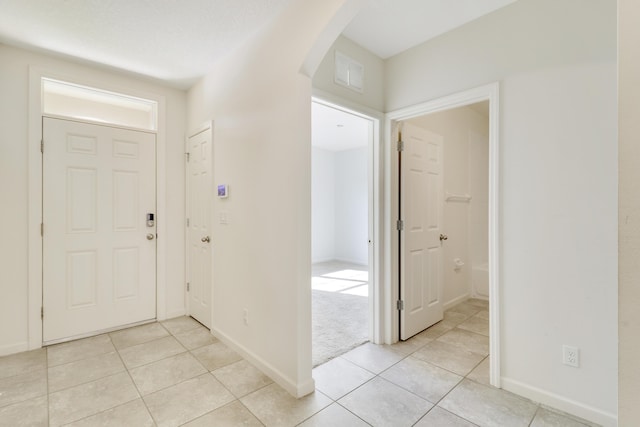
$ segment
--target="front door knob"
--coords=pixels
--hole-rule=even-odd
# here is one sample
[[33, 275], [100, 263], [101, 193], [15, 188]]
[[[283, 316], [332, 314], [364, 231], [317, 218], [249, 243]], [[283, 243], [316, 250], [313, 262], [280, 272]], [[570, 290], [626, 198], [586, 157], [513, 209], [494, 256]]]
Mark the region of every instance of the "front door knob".
[[201, 238], [201, 242], [205, 243], [209, 243], [210, 241], [210, 237], [208, 236], [206, 236]]
[[440, 241], [443, 241], [448, 239], [448, 236], [444, 234], [440, 234], [440, 238], [439, 236]]

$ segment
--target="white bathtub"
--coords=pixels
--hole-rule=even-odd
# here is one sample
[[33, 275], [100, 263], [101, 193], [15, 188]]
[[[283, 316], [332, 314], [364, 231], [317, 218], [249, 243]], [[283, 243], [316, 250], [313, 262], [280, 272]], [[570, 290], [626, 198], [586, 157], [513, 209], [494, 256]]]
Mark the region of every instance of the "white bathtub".
[[488, 263], [481, 263], [479, 264], [474, 264], [472, 268], [472, 294], [474, 298], [487, 299], [489, 298], [489, 274]]

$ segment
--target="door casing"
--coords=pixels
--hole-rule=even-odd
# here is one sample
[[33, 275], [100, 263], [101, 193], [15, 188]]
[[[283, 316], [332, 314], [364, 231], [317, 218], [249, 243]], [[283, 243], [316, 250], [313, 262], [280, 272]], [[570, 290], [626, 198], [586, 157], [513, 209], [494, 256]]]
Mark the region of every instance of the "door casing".
[[369, 310], [369, 333], [370, 341], [376, 344], [382, 344], [384, 340], [384, 325], [386, 321], [384, 308], [385, 294], [383, 274], [384, 245], [382, 240], [383, 230], [381, 218], [383, 218], [382, 193], [383, 186], [382, 177], [382, 150], [380, 141], [382, 141], [381, 124], [383, 117], [380, 113], [318, 89], [314, 89], [312, 101], [317, 103], [361, 117], [371, 122], [370, 128], [371, 136], [368, 151], [368, 194], [370, 203], [369, 214], [369, 269], [370, 273], [369, 288], [369, 299], [370, 303]]
[[391, 344], [399, 341], [399, 317], [396, 306], [399, 296], [399, 283], [398, 279], [399, 265], [399, 241], [395, 226], [398, 215], [398, 160], [397, 141], [394, 137], [394, 131], [399, 121], [464, 106], [483, 101], [490, 101], [489, 122], [489, 246], [490, 340], [490, 381], [493, 386], [500, 387], [500, 274], [500, 263], [501, 259], [499, 225], [500, 188], [499, 183], [500, 176], [499, 103], [499, 82], [489, 84], [387, 113], [385, 123], [385, 187], [390, 190], [385, 195], [385, 204], [389, 216], [385, 222], [385, 237], [390, 244], [384, 249], [389, 251], [389, 256], [385, 258], [385, 269], [390, 272], [387, 292], [390, 298], [385, 301], [385, 311], [397, 314], [386, 317], [385, 330], [385, 343]]
[[41, 348], [43, 344], [42, 323], [41, 313], [43, 284], [42, 279], [42, 238], [41, 234], [42, 212], [42, 155], [40, 148], [42, 137], [42, 93], [41, 82], [44, 77], [68, 82], [155, 101], [158, 103], [158, 125], [156, 133], [156, 204], [157, 226], [156, 231], [159, 238], [156, 244], [156, 320], [163, 320], [167, 318], [166, 305], [166, 247], [167, 225], [163, 219], [166, 218], [166, 168], [165, 164], [166, 142], [166, 104], [164, 96], [139, 90], [132, 86], [124, 88], [99, 81], [91, 81], [79, 73], [75, 74], [63, 73], [30, 65], [29, 69], [28, 120], [28, 257], [28, 326], [28, 341], [12, 349], [16, 352]]

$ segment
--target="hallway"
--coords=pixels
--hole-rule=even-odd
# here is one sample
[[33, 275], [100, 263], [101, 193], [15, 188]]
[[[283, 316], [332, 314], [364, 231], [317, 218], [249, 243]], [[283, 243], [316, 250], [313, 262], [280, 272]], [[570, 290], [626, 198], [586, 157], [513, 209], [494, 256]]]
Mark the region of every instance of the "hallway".
[[507, 392], [488, 386], [488, 314], [486, 301], [470, 300], [447, 311], [444, 320], [409, 340], [392, 346], [378, 346], [367, 343], [314, 369], [317, 392], [301, 399], [294, 398], [217, 339], [192, 318], [182, 317], [0, 358], [0, 426], [168, 426], [237, 426], [431, 426], [578, 426], [593, 425], [564, 416]]

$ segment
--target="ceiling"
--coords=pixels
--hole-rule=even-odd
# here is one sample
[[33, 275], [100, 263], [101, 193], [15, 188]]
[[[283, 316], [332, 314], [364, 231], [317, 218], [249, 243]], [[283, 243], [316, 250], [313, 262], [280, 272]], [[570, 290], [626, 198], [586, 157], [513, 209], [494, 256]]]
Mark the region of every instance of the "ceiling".
[[21, 47], [52, 52], [73, 57], [159, 79], [179, 88], [187, 89], [210, 70], [216, 60], [239, 45], [252, 34], [275, 17], [292, 0], [29, 0], [0, 0], [0, 42]]
[[518, 0], [371, 0], [368, 7], [364, 8], [353, 20], [343, 33], [347, 37], [383, 59], [385, 59], [463, 25]]
[[355, 115], [314, 102], [312, 105], [312, 146], [331, 151], [343, 151], [367, 146], [369, 135], [369, 130], [370, 121]]
[[[0, 0], [0, 42], [29, 49], [51, 52], [159, 79], [173, 86], [186, 89], [210, 70], [219, 58], [239, 45], [252, 34], [276, 17], [292, 0]], [[371, 0], [344, 32], [346, 36], [382, 58], [387, 58], [508, 4], [516, 0]]]

